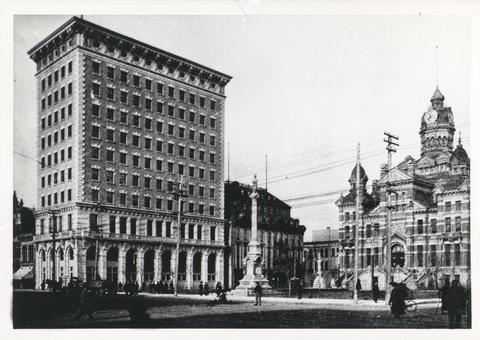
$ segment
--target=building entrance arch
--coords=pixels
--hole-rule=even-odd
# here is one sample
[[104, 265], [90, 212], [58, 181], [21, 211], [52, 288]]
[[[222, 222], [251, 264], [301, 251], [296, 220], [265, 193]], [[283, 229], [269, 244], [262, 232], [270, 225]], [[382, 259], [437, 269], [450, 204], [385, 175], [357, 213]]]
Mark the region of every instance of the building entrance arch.
[[403, 245], [398, 243], [392, 246], [391, 251], [391, 264], [392, 268], [394, 268], [398, 265], [403, 268], [405, 264], [405, 250]]

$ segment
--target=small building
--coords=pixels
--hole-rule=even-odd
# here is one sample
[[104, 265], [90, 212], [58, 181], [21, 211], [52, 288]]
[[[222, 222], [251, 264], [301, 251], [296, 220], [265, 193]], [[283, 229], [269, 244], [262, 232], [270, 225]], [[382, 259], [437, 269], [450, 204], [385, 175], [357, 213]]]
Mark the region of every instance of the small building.
[[[298, 220], [291, 217], [291, 207], [287, 204], [273, 195], [263, 188], [257, 188], [258, 194], [258, 239], [261, 244], [264, 263], [263, 273], [273, 287], [286, 287], [290, 278], [297, 272], [297, 277], [302, 270], [303, 239], [305, 228]], [[230, 274], [230, 287], [235, 287], [243, 276], [243, 268], [242, 261], [247, 254], [251, 228], [251, 198], [252, 186], [234, 181], [226, 181], [225, 186], [225, 218], [228, 222], [225, 235], [225, 268], [226, 278]]]
[[339, 230], [328, 227], [325, 229], [312, 231], [312, 241], [304, 242], [304, 254], [305, 272], [304, 279], [306, 287], [313, 287], [316, 278], [319, 276], [323, 279], [324, 288], [333, 288], [337, 285], [332, 284], [332, 279], [336, 282], [339, 272], [339, 252], [340, 248], [339, 237]]
[[35, 222], [33, 210], [23, 205], [23, 200], [18, 200], [15, 192], [14, 191], [13, 204], [13, 274], [13, 284], [14, 288], [32, 288], [34, 281], [34, 265], [35, 249], [33, 241], [33, 235], [35, 227]]

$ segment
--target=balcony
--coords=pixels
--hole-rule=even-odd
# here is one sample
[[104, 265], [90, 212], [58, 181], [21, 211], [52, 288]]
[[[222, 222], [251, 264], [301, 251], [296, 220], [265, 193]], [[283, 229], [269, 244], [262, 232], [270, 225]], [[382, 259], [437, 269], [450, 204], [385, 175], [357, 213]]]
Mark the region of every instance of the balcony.
[[[143, 235], [137, 235], [118, 233], [98, 232], [86, 230], [80, 231], [71, 231], [65, 231], [56, 234], [56, 240], [71, 238], [81, 238], [94, 239], [118, 241], [120, 240], [153, 243], [169, 243], [176, 244], [176, 237], [162, 237]], [[181, 239], [179, 243], [184, 244], [195, 245], [224, 246], [223, 242], [217, 241], [193, 239]], [[34, 235], [34, 241], [48, 241], [52, 240], [52, 236], [49, 234]]]
[[[176, 243], [176, 237], [162, 237], [143, 235], [122, 234], [101, 232], [99, 233], [92, 231], [81, 231], [80, 237], [93, 239], [114, 240], [112, 241], [124, 240], [141, 242], [154, 243]], [[224, 246], [224, 244], [219, 241], [204, 240], [192, 239], [180, 239], [181, 244], [197, 245]]]

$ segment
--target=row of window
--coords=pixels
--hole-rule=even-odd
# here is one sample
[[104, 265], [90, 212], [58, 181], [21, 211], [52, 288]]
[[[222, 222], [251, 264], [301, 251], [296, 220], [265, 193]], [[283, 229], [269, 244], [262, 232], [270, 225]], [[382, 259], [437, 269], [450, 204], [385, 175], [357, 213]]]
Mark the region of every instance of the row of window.
[[[137, 174], [128, 175], [127, 173], [121, 172], [117, 174], [118, 178], [118, 183], [115, 183], [115, 171], [111, 170], [105, 170], [105, 177], [100, 177], [100, 168], [91, 168], [91, 177], [92, 181], [96, 182], [104, 179], [106, 183], [139, 188], [140, 186], [140, 176]], [[154, 189], [158, 191], [162, 191], [164, 186], [164, 180], [160, 178], [153, 179], [150, 177], [145, 176], [143, 179], [143, 187], [146, 189]], [[167, 180], [167, 192], [174, 192], [176, 183], [172, 180]], [[195, 184], [188, 184], [187, 187], [189, 196], [196, 196]], [[205, 197], [205, 186], [199, 184], [198, 189], [198, 197]], [[215, 187], [209, 187], [209, 199], [215, 199]], [[54, 175], [54, 184], [56, 184], [57, 172]], [[48, 175], [48, 182], [50, 186], [50, 175]], [[42, 185], [43, 181], [44, 177], [42, 177]], [[153, 183], [155, 183], [155, 187], [153, 187]], [[130, 181], [126, 178], [129, 177]]]
[[[63, 218], [62, 214], [57, 216], [52, 216], [49, 220], [50, 225], [49, 226], [47, 230], [45, 223], [45, 219], [40, 219], [40, 234], [50, 233], [54, 231], [56, 232], [60, 232], [64, 231], [63, 224]], [[72, 214], [68, 214], [67, 217], [67, 221], [66, 230], [68, 231], [72, 230]]]
[[43, 92], [48, 88], [49, 88], [60, 81], [60, 80], [65, 78], [66, 77], [66, 73], [68, 70], [68, 75], [72, 74], [73, 70], [73, 62], [69, 61], [66, 65], [62, 65], [59, 69], [56, 69], [51, 73], [41, 80], [41, 91]]
[[47, 196], [42, 195], [41, 198], [41, 207], [44, 207], [59, 204], [59, 203], [70, 202], [72, 201], [72, 190], [70, 189], [65, 190], [58, 193], [56, 192], [52, 194], [48, 194]]
[[[138, 220], [136, 218], [118, 217], [114, 215], [109, 215], [108, 232], [112, 234], [125, 234], [136, 235], [142, 233], [137, 233]], [[165, 237], [173, 237], [172, 228], [172, 222], [168, 221], [165, 222], [165, 228], [163, 225], [163, 221], [147, 219], [145, 231], [143, 231], [146, 236]], [[180, 232], [180, 239], [194, 239], [201, 240], [205, 239], [204, 230], [202, 225], [189, 224], [181, 223]], [[99, 214], [90, 214], [89, 219], [89, 227], [91, 231], [96, 231], [101, 227], [99, 224]], [[210, 240], [215, 241], [217, 238], [216, 234], [217, 230], [217, 226], [210, 226]], [[117, 219], [118, 221], [118, 231], [117, 228]], [[128, 224], [130, 228], [127, 228]]]
[[[428, 231], [422, 219], [417, 220], [416, 230], [417, 234], [423, 234], [424, 232], [432, 234], [436, 234], [438, 232], [437, 227], [437, 219], [430, 219], [430, 230]], [[373, 224], [373, 234], [372, 231], [372, 225], [366, 225], [365, 230], [365, 237], [368, 238], [374, 237], [378, 237], [380, 233], [380, 228], [379, 224]], [[452, 218], [448, 216], [445, 220], [445, 232], [452, 232]], [[454, 225], [456, 233], [461, 231], [461, 216], [457, 216], [454, 220]], [[350, 226], [344, 226], [344, 231], [346, 238], [350, 237]], [[352, 226], [352, 239], [355, 234], [355, 226]]]
[[[452, 202], [448, 201], [446, 202], [445, 203], [445, 212], [452, 212]], [[455, 210], [456, 211], [461, 211], [462, 207], [461, 201], [459, 200], [454, 202], [455, 206], [454, 204]]]
[[[181, 175], [187, 175], [187, 169], [189, 178], [197, 178], [205, 180], [205, 169], [201, 167], [197, 168], [196, 166], [190, 165], [177, 164], [176, 167], [177, 173]], [[131, 166], [139, 168], [140, 166], [140, 155], [130, 155], [127, 152], [121, 151], [118, 154], [118, 164], [127, 166], [130, 165], [128, 158], [131, 156]], [[164, 161], [160, 159], [156, 159], [154, 164], [151, 157], [143, 156], [143, 160], [142, 164], [145, 169], [148, 170], [164, 171]], [[110, 163], [116, 163], [116, 150], [106, 149], [105, 152], [105, 160]], [[92, 160], [102, 160], [100, 147], [92, 146], [91, 155]], [[171, 161], [167, 161], [166, 171], [171, 174], [175, 174], [175, 163]], [[216, 171], [210, 168], [209, 173], [209, 181], [215, 181], [216, 175]], [[210, 163], [215, 165], [215, 154], [210, 153]], [[51, 160], [48, 155], [47, 160]], [[54, 153], [55, 156], [58, 153]], [[201, 156], [200, 160], [202, 160]]]
[[72, 116], [73, 108], [71, 103], [66, 106], [67, 107], [62, 107], [59, 112], [58, 110], [57, 110], [50, 114], [45, 117], [41, 117], [41, 129], [43, 130], [59, 123], [59, 121], [62, 121], [66, 119], [66, 110], [69, 118], [70, 117]]
[[[162, 82], [154, 81], [151, 79], [134, 73], [130, 74], [128, 71], [116, 68], [113, 66], [107, 65], [105, 70], [103, 70], [105, 76], [109, 80], [127, 85], [131, 84], [134, 87], [146, 91], [155, 92], [160, 95], [164, 96], [165, 87]], [[166, 95], [171, 98], [177, 99], [183, 102], [187, 102], [192, 105], [198, 105], [202, 108], [206, 108], [206, 98], [189, 91], [188, 93], [183, 89], [176, 89], [173, 85], [168, 85]], [[92, 73], [97, 76], [102, 76], [102, 70], [105, 66], [98, 62], [92, 60]], [[213, 112], [216, 108], [216, 101], [213, 99], [209, 99], [209, 107]]]
[[[124, 145], [129, 145], [129, 141], [133, 147], [141, 148], [140, 142], [141, 136], [133, 132], [130, 139], [129, 136], [129, 132], [120, 130], [116, 134], [116, 129], [112, 127], [108, 127], [103, 130], [103, 137], [101, 134], [101, 127], [93, 122], [91, 129], [91, 137], [97, 139], [102, 139], [102, 136], [106, 141], [114, 143], [117, 142]], [[143, 146], [146, 150], [152, 150], [152, 142], [153, 138], [145, 135]], [[188, 140], [195, 143], [196, 135], [196, 131], [191, 128], [188, 132]], [[178, 129], [178, 137], [184, 139], [186, 138], [186, 132], [185, 128], [180, 126]], [[209, 146], [216, 147], [216, 135], [209, 135]], [[156, 139], [156, 151], [162, 152], [163, 141], [160, 139]], [[205, 137], [206, 137], [204, 131], [198, 134], [200, 144], [206, 144]], [[173, 136], [175, 135], [174, 130], [175, 126], [172, 124], [168, 124], [168, 135]], [[157, 122], [158, 130], [163, 130], [163, 122]], [[69, 126], [69, 137], [71, 137], [71, 126]]]
[[[206, 115], [201, 113], [198, 114], [193, 111], [189, 111], [187, 115], [185, 109], [180, 107], [176, 109], [175, 105], [170, 104], [166, 104], [166, 111], [168, 116], [173, 118], [177, 117], [182, 120], [187, 121], [187, 117], [188, 115], [188, 122], [193, 123], [191, 124], [197, 123], [202, 126], [206, 126]], [[132, 122], [134, 127], [148, 129], [146, 130], [151, 130], [151, 118], [146, 117], [144, 126], [140, 126], [140, 114], [133, 114], [133, 118]], [[91, 109], [93, 116], [101, 119], [102, 105], [94, 102]], [[112, 106], [107, 106], [105, 116], [107, 120], [115, 121], [115, 110]], [[120, 109], [120, 123], [128, 125], [129, 124], [128, 113], [125, 109]], [[165, 104], [160, 101], [156, 101], [156, 112], [162, 114], [164, 113]], [[209, 122], [210, 129], [216, 129], [216, 117], [210, 117]], [[128, 103], [126, 92], [121, 92], [120, 102], [126, 104]], [[147, 110], [152, 111], [152, 104], [151, 99], [146, 98], [145, 101]], [[138, 97], [137, 95], [133, 95], [134, 100], [133, 104], [137, 103]], [[175, 116], [175, 110], [177, 113]]]
[[[118, 204], [121, 206], [125, 206], [130, 205], [134, 207], [141, 207], [149, 209], [156, 209], [160, 210], [165, 209], [168, 211], [174, 211], [174, 200], [169, 198], [166, 199], [166, 208], [163, 204], [164, 199], [163, 198], [146, 196], [146, 195], [141, 196], [137, 194], [129, 194], [121, 192], [117, 195], [112, 191], [105, 191], [105, 204]], [[182, 202], [182, 210], [186, 210], [186, 212], [193, 214], [206, 215], [206, 206], [204, 203], [186, 202]], [[92, 202], [100, 202], [100, 189], [91, 189], [91, 198]], [[216, 208], [215, 205], [210, 205], [208, 212], [210, 216], [215, 216], [215, 212]], [[143, 204], [139, 201], [143, 199]], [[152, 202], [153, 198], [154, 202]]]
[[65, 176], [69, 182], [72, 178], [72, 168], [68, 168], [65, 173], [65, 170], [61, 170], [60, 172], [54, 172], [53, 174], [49, 174], [41, 177], [41, 187], [44, 188], [47, 186], [55, 185], [59, 183], [64, 183], [65, 181]]
[[66, 138], [71, 138], [72, 136], [72, 125], [68, 125], [67, 127], [61, 128], [58, 132], [58, 130], [51, 133], [41, 138], [41, 149], [43, 150], [48, 147], [50, 147], [57, 144], [57, 143], [65, 141]]
[[59, 89], [61, 90], [54, 90], [53, 94], [51, 93], [41, 99], [41, 110], [45, 110], [46, 108], [56, 104], [65, 99], [73, 94], [73, 82], [69, 82], [66, 87], [64, 86]]
[[[423, 234], [424, 232], [428, 233], [427, 227], [425, 226], [424, 225], [423, 220], [417, 220], [417, 226], [416, 230], [418, 234]], [[450, 217], [446, 217], [444, 221], [445, 227], [445, 232], [452, 232], [452, 218]], [[461, 216], [456, 216], [454, 219], [454, 231], [459, 232], [461, 231]], [[437, 233], [437, 220], [435, 219], [431, 219], [430, 222], [430, 233], [434, 234]]]
[[67, 150], [65, 154], [65, 150], [66, 149], [61, 149], [59, 152], [57, 151], [52, 154], [50, 154], [45, 157], [41, 157], [41, 168], [43, 169], [46, 167], [50, 167], [59, 163], [67, 160], [71, 160], [72, 158], [72, 148], [70, 145], [66, 150]]

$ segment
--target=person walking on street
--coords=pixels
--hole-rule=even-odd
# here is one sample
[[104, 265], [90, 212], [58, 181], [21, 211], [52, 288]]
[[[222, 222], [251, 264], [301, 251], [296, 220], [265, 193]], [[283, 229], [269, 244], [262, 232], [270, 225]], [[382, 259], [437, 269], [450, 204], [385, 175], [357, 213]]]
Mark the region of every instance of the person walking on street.
[[302, 299], [303, 288], [302, 281], [299, 279], [297, 283], [297, 296], [299, 300]]
[[41, 290], [44, 291], [45, 289], [45, 280], [42, 280], [41, 285]]
[[397, 283], [393, 282], [389, 283], [391, 284], [393, 288], [391, 292], [390, 301], [389, 299], [389, 304], [391, 304], [391, 312], [393, 316], [395, 319], [399, 319], [400, 315], [406, 314], [405, 313], [406, 306], [405, 303], [405, 295], [403, 289], [401, 289]]
[[204, 293], [204, 286], [203, 281], [200, 281], [199, 288], [199, 293], [201, 297]]
[[174, 294], [174, 290], [173, 281], [170, 281], [169, 283], [168, 290], [169, 288], [169, 293]]
[[82, 315], [88, 315], [90, 321], [93, 320], [93, 316], [91, 302], [91, 293], [88, 288], [87, 284], [84, 284], [81, 291], [80, 296], [78, 312], [76, 319], [80, 319]]
[[207, 282], [204, 282], [204, 287], [203, 285], [204, 289], [203, 287], [204, 293], [205, 295], [209, 295], [209, 287]]
[[446, 302], [447, 293], [450, 287], [450, 282], [447, 280], [446, 279], [444, 286], [440, 289], [439, 293], [441, 300], [441, 314], [445, 314], [443, 313], [447, 311], [447, 300]]
[[259, 282], [256, 282], [256, 284], [254, 288], [255, 298], [255, 304], [253, 305], [257, 306], [257, 305], [261, 306], [262, 288]]
[[356, 286], [355, 288], [357, 292], [357, 295], [358, 297], [362, 288], [361, 284], [360, 279], [357, 279]]
[[223, 290], [223, 288], [220, 282], [217, 282], [215, 289], [215, 290], [217, 297], [219, 297]]
[[453, 280], [451, 286], [448, 290], [446, 294], [446, 299], [449, 323], [449, 328], [460, 328], [461, 324], [462, 314], [465, 310], [466, 296], [463, 287], [459, 284], [458, 280]]
[[376, 304], [379, 296], [379, 292], [378, 281], [374, 281], [372, 289], [372, 294], [373, 300]]

